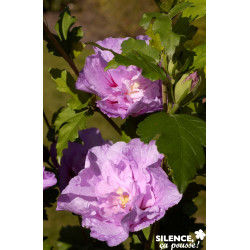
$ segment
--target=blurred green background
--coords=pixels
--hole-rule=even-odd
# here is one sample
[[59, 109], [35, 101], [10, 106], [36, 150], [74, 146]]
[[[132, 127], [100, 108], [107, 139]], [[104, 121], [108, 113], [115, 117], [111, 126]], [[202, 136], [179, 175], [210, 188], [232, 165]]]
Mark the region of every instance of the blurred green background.
[[[54, 32], [54, 26], [58, 18], [60, 12], [67, 3], [72, 13], [77, 19], [76, 26], [82, 25], [84, 35], [83, 42], [100, 40], [109, 37], [125, 37], [127, 36], [134, 37], [140, 34], [144, 34], [144, 30], [139, 25], [140, 19], [144, 13], [158, 11], [157, 7], [153, 0], [80, 0], [76, 1], [62, 0], [44, 0], [44, 17], [51, 31]], [[43, 60], [43, 73], [44, 77], [43, 96], [43, 101], [44, 111], [50, 123], [52, 118], [53, 113], [57, 111], [60, 107], [65, 106], [69, 96], [56, 90], [55, 84], [50, 78], [48, 71], [50, 67], [62, 69], [67, 69], [74, 77], [74, 73], [65, 61], [61, 58], [53, 56], [47, 52], [46, 44], [44, 41]], [[48, 242], [56, 249], [67, 249], [60, 245], [57, 241], [59, 237], [61, 228], [70, 225], [79, 225], [78, 218], [69, 212], [55, 212], [56, 204], [52, 207], [46, 208], [48, 220], [44, 221], [44, 236], [48, 236]], [[120, 138], [116, 132], [101, 115], [96, 114], [88, 120], [87, 127], [97, 127], [101, 132], [104, 139], [118, 141]], [[188, 41], [188, 46], [192, 48], [200, 44], [205, 43], [206, 27], [205, 17], [198, 20], [194, 21], [194, 25], [198, 27], [199, 29], [192, 42]], [[205, 191], [200, 191], [195, 203], [198, 207], [198, 211], [193, 215], [197, 223], [205, 223]], [[93, 51], [87, 47], [80, 56], [75, 61], [76, 65], [79, 70], [83, 68], [86, 56], [90, 55]], [[44, 145], [51, 146], [46, 137], [48, 129], [44, 121], [43, 129]], [[200, 177], [196, 180], [200, 183], [205, 184], [205, 177]], [[123, 122], [121, 119], [113, 119], [119, 125]]]

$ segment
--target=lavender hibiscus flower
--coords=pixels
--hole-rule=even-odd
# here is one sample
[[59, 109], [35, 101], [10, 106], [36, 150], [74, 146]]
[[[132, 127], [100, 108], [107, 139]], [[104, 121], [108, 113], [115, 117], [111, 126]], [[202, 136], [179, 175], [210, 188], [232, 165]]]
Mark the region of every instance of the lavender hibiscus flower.
[[59, 189], [62, 190], [67, 186], [71, 178], [75, 177], [79, 172], [79, 171], [83, 169], [85, 164], [85, 160], [88, 150], [95, 146], [100, 146], [106, 144], [111, 144], [111, 142], [103, 139], [99, 130], [95, 128], [91, 128], [79, 131], [79, 137], [83, 143], [83, 144], [72, 142], [68, 142], [68, 148], [63, 150], [63, 156], [61, 160], [61, 166], [59, 166], [56, 160], [56, 144], [53, 144], [51, 148], [51, 154], [54, 165], [58, 167], [59, 185]]
[[50, 187], [55, 185], [57, 181], [55, 177], [55, 174], [51, 172], [47, 171], [45, 171], [45, 167], [43, 167], [43, 190], [44, 190]]
[[[107, 65], [107, 63], [113, 59], [113, 54], [108, 51], [103, 51], [98, 48], [94, 48], [95, 54], [87, 57], [85, 65], [83, 69], [80, 73], [79, 77], [76, 83], [76, 88], [83, 91], [95, 94], [102, 99], [96, 102], [101, 111], [111, 117], [120, 117], [123, 119], [129, 116], [137, 116], [146, 113], [157, 111], [162, 109], [161, 92], [161, 84], [159, 80], [152, 82], [141, 75], [141, 69], [135, 66], [128, 66], [130, 67], [120, 66], [115, 69], [111, 69], [105, 72], [104, 69]], [[101, 46], [111, 49], [117, 53], [121, 53], [121, 43], [129, 38], [107, 38], [102, 41], [96, 42]], [[137, 38], [141, 40], [148, 40], [148, 37], [138, 36]]]
[[166, 210], [179, 202], [183, 195], [178, 192], [176, 185], [171, 182], [166, 174], [161, 167], [163, 155], [158, 152], [154, 140], [147, 144], [142, 143], [139, 139], [133, 139], [128, 143], [122, 142], [118, 142], [112, 145], [106, 145], [94, 147], [88, 151], [85, 163], [85, 169], [81, 170], [78, 175], [71, 180], [68, 186], [64, 189], [59, 197], [57, 205], [57, 210], [67, 210], [82, 216], [82, 226], [91, 229], [91, 237], [96, 238], [102, 241], [107, 241], [108, 246], [115, 246], [127, 239], [130, 231], [138, 231], [147, 227], [164, 216]]

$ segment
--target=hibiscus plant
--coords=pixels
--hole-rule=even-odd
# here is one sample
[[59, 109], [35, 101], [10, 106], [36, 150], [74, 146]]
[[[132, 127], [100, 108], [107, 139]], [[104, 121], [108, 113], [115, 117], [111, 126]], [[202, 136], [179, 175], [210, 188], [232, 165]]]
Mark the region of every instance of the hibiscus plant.
[[[101, 41], [82, 43], [83, 31], [81, 26], [75, 26], [76, 18], [72, 16], [68, 7], [62, 11], [55, 26], [55, 33], [49, 29], [45, 20], [44, 25], [44, 38], [49, 52], [55, 56], [64, 58], [72, 69], [71, 73], [64, 69], [50, 68], [49, 72], [56, 85], [57, 90], [71, 96], [66, 106], [55, 112], [51, 123], [44, 112], [44, 118], [49, 128], [47, 138], [51, 143], [50, 148], [44, 147], [44, 195], [44, 219], [49, 219], [46, 214], [46, 207], [56, 202], [56, 210], [68, 211], [79, 217], [81, 234], [75, 233], [74, 238], [78, 238], [77, 244], [72, 240], [68, 248], [64, 245], [62, 249], [103, 249], [111, 247], [118, 249], [159, 249], [156, 235], [188, 235], [196, 231], [205, 229], [204, 224], [196, 222], [192, 216], [197, 209], [195, 199], [200, 191], [206, 188], [196, 180], [200, 176], [205, 177], [205, 108], [206, 48], [205, 44], [190, 49], [187, 42], [192, 40], [198, 29], [193, 22], [205, 15], [205, 0], [155, 0], [160, 12], [145, 13], [142, 17], [139, 25], [144, 28], [145, 33], [134, 37], [115, 38], [109, 37]], [[120, 136], [118, 142], [104, 140], [98, 128], [87, 128], [86, 122], [96, 112], [102, 115]], [[83, 69], [79, 71], [74, 61], [76, 57], [80, 56], [85, 47], [93, 47], [93, 53], [87, 57]], [[123, 123], [118, 127], [115, 117], [122, 119]], [[49, 243], [45, 241], [44, 247], [50, 249]], [[196, 248], [202, 248], [200, 241]]]

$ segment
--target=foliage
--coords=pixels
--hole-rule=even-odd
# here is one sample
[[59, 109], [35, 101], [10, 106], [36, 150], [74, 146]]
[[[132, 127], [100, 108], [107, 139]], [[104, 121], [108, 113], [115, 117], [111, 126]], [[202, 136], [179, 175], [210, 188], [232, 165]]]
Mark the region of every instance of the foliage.
[[61, 159], [64, 148], [65, 150], [68, 146], [68, 142], [74, 142], [78, 137], [78, 131], [86, 128], [86, 120], [88, 116], [92, 115], [92, 111], [90, 110], [85, 110], [81, 112], [76, 113], [75, 111], [69, 108], [66, 108], [62, 110], [62, 111], [58, 116], [57, 121], [56, 119], [55, 124], [56, 130], [59, 130], [57, 144], [56, 143], [57, 155], [57, 159], [59, 163]]
[[48, 70], [51, 75], [51, 78], [56, 82], [58, 91], [66, 93], [72, 96], [72, 98], [68, 102], [69, 107], [76, 110], [79, 110], [86, 107], [89, 103], [90, 99], [92, 95], [88, 93], [85, 93], [76, 89], [75, 88], [75, 81], [71, 74], [65, 70], [55, 69], [53, 68]]
[[[155, 0], [160, 12], [145, 13], [141, 18], [140, 25], [151, 40], [147, 41], [130, 38], [124, 41], [121, 46], [122, 53], [118, 53], [92, 42], [86, 44], [113, 53], [113, 59], [106, 65], [105, 70], [115, 69], [122, 65], [126, 67], [133, 65], [141, 69], [142, 75], [152, 81], [160, 80], [162, 85], [162, 97], [163, 110], [152, 113], [148, 113], [135, 117], [128, 117], [120, 126], [104, 114], [102, 114], [121, 136], [120, 141], [129, 142], [132, 138], [137, 138], [146, 143], [155, 140], [159, 152], [164, 154], [163, 169], [177, 186], [183, 197], [179, 204], [169, 209], [163, 219], [148, 228], [142, 229], [147, 241], [142, 243], [135, 234], [131, 233], [129, 240], [113, 249], [136, 249], [153, 248], [157, 249], [154, 240], [149, 240], [151, 233], [155, 234], [186, 235], [200, 229], [205, 229], [205, 225], [194, 222], [193, 214], [198, 211], [194, 200], [198, 194], [205, 191], [205, 186], [196, 183], [197, 176], [205, 176], [205, 151], [206, 141], [205, 130], [206, 126], [205, 119], [206, 44], [200, 44], [192, 49], [187, 46], [187, 41], [192, 41], [198, 29], [193, 22], [206, 14], [206, 0]], [[75, 77], [67, 69], [50, 68], [49, 72], [56, 85], [56, 89], [70, 97], [66, 106], [61, 108], [55, 113], [47, 135], [50, 142], [56, 143], [56, 157], [59, 164], [69, 142], [79, 142], [79, 131], [87, 128], [87, 120], [96, 112], [101, 113], [96, 104], [97, 96], [76, 89], [75, 85], [79, 72], [74, 63], [74, 59], [81, 54], [86, 45], [81, 42], [83, 35], [82, 26], [74, 27], [77, 19], [71, 15], [67, 6], [61, 13], [55, 27], [55, 34], [51, 33], [45, 26], [44, 39], [47, 43], [48, 50], [52, 55], [64, 58], [69, 64], [75, 73]], [[62, 227], [56, 247], [58, 249], [104, 249], [108, 248], [106, 244], [90, 237], [88, 229], [77, 226]], [[59, 194], [57, 186], [44, 191], [44, 205], [43, 210], [44, 220], [50, 219], [45, 209], [54, 205]], [[48, 147], [44, 146], [44, 155], [43, 160], [49, 168], [58, 178], [58, 170], [53, 158], [51, 151]], [[188, 80], [184, 85], [186, 77], [198, 71], [199, 82], [192, 91], [193, 80]], [[48, 239], [44, 239], [44, 250], [53, 248]]]
[[204, 152], [202, 146], [205, 146], [205, 122], [198, 118], [183, 114], [169, 115], [165, 113], [158, 113], [150, 116], [140, 123], [137, 132], [140, 136], [141, 140], [148, 143], [151, 140], [157, 137], [157, 143], [158, 150], [166, 155], [167, 159], [168, 165], [173, 171], [173, 179], [179, 188], [180, 192], [184, 192], [188, 184], [188, 181], [195, 177], [197, 173], [197, 169], [201, 168], [205, 162]]
[[[57, 35], [54, 35], [54, 37], [58, 43], [62, 46], [63, 50], [73, 59], [80, 55], [85, 45], [81, 42], [80, 41], [83, 36], [82, 26], [75, 27], [71, 29], [71, 27], [75, 24], [76, 20], [76, 18], [71, 16], [70, 12], [68, 7], [67, 6], [61, 14], [60, 13], [59, 19], [56, 24], [55, 28]], [[54, 45], [51, 45], [48, 38], [45, 33], [45, 39], [48, 43], [47, 47], [48, 47], [49, 52], [56, 56], [62, 57], [60, 56], [62, 56], [60, 52], [56, 49]]]
[[192, 4], [192, 7], [190, 8], [185, 9], [183, 12], [183, 17], [187, 17], [191, 19], [191, 20], [198, 19], [202, 17], [206, 14], [206, 0], [191, 0]]
[[[157, 51], [153, 48], [148, 46], [145, 41], [136, 41], [131, 38], [128, 42], [126, 41], [123, 42], [122, 47], [125, 53], [119, 54], [109, 49], [104, 48], [96, 43], [89, 43], [87, 44], [92, 45], [101, 49], [111, 51], [114, 55], [114, 59], [109, 62], [105, 69], [106, 70], [113, 68], [116, 68], [121, 65], [127, 66], [134, 65], [142, 69], [142, 75], [147, 78], [153, 81], [160, 79], [166, 79], [166, 76], [164, 72], [158, 65], [159, 61], [159, 57]], [[131, 49], [131, 43], [133, 43], [137, 46], [135, 48]], [[140, 48], [145, 48], [145, 51], [144, 51]]]

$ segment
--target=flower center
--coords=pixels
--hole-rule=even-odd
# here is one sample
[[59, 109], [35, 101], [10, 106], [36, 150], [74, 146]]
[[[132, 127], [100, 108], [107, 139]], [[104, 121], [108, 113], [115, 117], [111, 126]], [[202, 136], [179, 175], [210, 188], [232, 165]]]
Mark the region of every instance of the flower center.
[[134, 102], [137, 101], [139, 101], [143, 96], [143, 89], [139, 88], [141, 87], [139, 82], [135, 81], [137, 82], [135, 82], [129, 86], [129, 89], [127, 94], [132, 98]]
[[119, 196], [120, 204], [123, 209], [124, 209], [126, 205], [129, 200], [129, 194], [125, 192], [124, 192], [122, 188], [118, 188], [116, 192]]
[[131, 92], [129, 93], [135, 93], [139, 91], [140, 83], [138, 82], [134, 82], [136, 83], [133, 83], [131, 87], [129, 88], [131, 88]]

